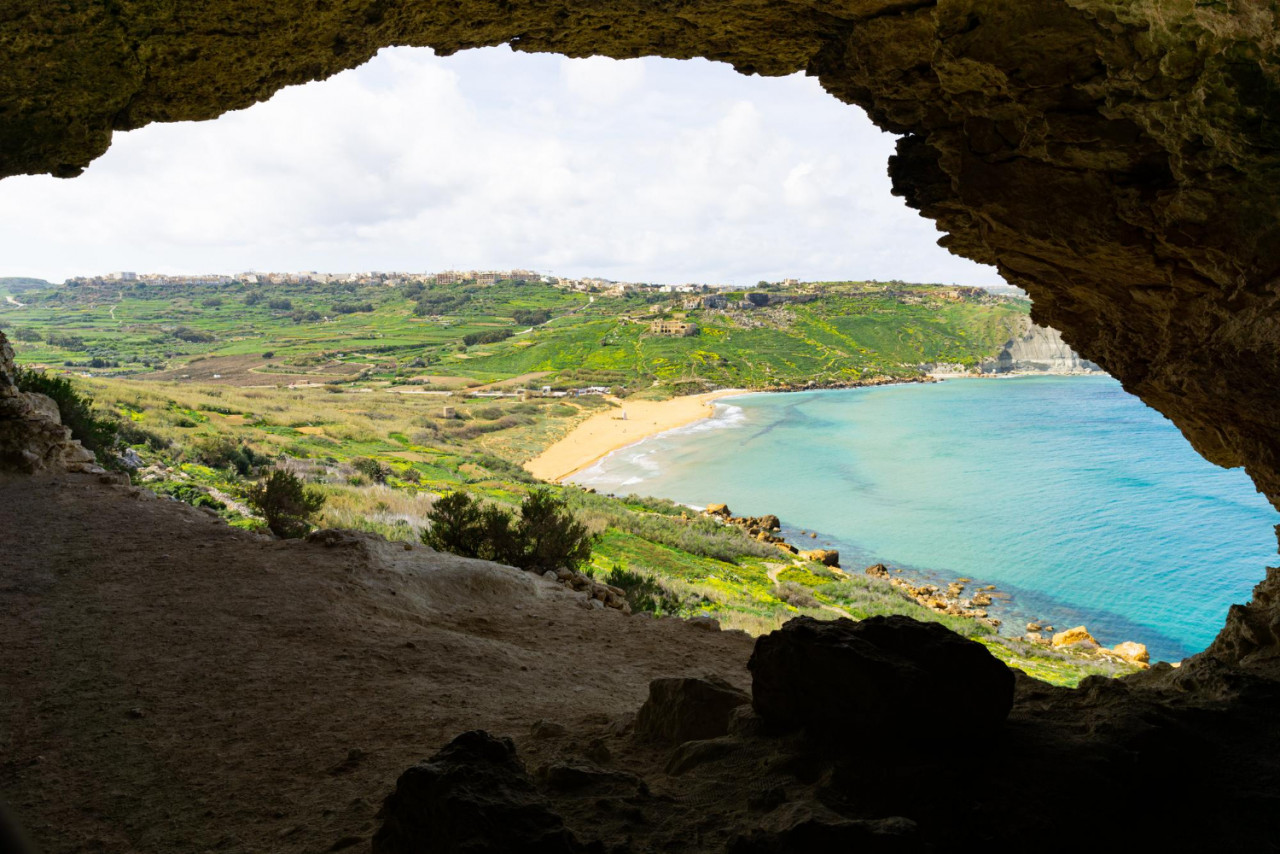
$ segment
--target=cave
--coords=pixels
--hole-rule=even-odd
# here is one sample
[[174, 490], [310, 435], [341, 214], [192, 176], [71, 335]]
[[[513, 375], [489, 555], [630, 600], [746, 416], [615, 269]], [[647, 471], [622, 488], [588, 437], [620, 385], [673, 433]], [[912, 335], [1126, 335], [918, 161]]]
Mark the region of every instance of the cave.
[[[1031, 295], [1035, 321], [1060, 330], [1065, 341], [1178, 426], [1197, 452], [1220, 466], [1243, 467], [1272, 504], [1280, 509], [1280, 213], [1273, 192], [1280, 180], [1280, 3], [1249, 0], [994, 0], [598, 3], [370, 0], [293, 0], [268, 5], [222, 0], [182, 3], [56, 4], [19, 0], [0, 16], [0, 176], [47, 173], [71, 179], [109, 147], [112, 133], [156, 122], [210, 119], [268, 98], [277, 90], [362, 64], [384, 45], [426, 46], [441, 54], [492, 45], [575, 56], [708, 58], [750, 75], [813, 75], [829, 93], [901, 137], [889, 167], [895, 193], [937, 224], [947, 250], [989, 265]], [[1104, 819], [1137, 821], [1115, 838], [1185, 850], [1275, 845], [1280, 783], [1273, 757], [1280, 739], [1272, 712], [1280, 695], [1280, 570], [1269, 568], [1249, 604], [1234, 606], [1211, 648], [1182, 665], [1066, 693], [1021, 687], [1013, 705], [1019, 740], [997, 752], [982, 774], [1017, 775], [1081, 788], [1063, 794], [1110, 801], [1092, 820], [1032, 797], [1006, 824], [968, 830], [971, 842], [1022, 843], [1038, 838], [1048, 850], [1089, 839]], [[944, 803], [964, 779], [923, 765], [921, 778], [888, 786], [932, 804]], [[1142, 827], [1144, 810], [1176, 808], [1193, 803], [1197, 819], [1167, 814]], [[939, 826], [966, 820], [964, 811], [941, 809]], [[1072, 819], [1082, 826], [1045, 840]], [[1214, 769], [1186, 780], [1202, 764]]]

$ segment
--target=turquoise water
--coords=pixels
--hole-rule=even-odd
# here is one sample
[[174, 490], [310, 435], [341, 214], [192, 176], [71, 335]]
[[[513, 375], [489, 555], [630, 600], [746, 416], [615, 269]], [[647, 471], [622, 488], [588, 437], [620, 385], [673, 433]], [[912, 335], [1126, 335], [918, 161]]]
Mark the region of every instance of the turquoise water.
[[[1106, 377], [1036, 377], [784, 394], [752, 394], [720, 401], [715, 418], [631, 445], [572, 479], [601, 491], [666, 497], [695, 506], [726, 501], [736, 515], [777, 514], [784, 522], [789, 541], [837, 547], [848, 570], [881, 560], [916, 577], [969, 577], [1011, 595], [990, 610], [1016, 632], [1033, 617], [1063, 628], [1084, 623], [1105, 645], [1133, 639], [1148, 644], [1154, 659], [1177, 660], [1205, 648], [1222, 625], [1229, 604], [1247, 601], [1252, 587], [1275, 559], [1277, 515], [1242, 472], [1219, 469], [1197, 456], [1173, 425]], [[800, 529], [819, 533], [817, 540], [799, 534]]]

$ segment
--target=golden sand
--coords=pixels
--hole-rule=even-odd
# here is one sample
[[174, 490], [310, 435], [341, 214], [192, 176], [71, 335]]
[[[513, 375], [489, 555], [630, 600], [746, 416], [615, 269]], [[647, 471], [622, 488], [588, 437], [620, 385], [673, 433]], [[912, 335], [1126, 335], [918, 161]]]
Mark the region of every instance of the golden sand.
[[666, 401], [615, 401], [619, 406], [592, 416], [580, 424], [568, 435], [525, 464], [525, 469], [542, 480], [557, 482], [591, 465], [612, 451], [625, 447], [652, 435], [693, 423], [714, 414], [713, 401], [719, 398], [746, 393], [740, 389], [718, 391], [674, 398]]

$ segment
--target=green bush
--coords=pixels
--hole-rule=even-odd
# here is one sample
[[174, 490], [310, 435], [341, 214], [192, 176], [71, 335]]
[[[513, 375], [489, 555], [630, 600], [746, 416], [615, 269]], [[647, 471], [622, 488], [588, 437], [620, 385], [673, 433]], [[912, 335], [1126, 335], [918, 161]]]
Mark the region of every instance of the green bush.
[[300, 479], [292, 473], [284, 470], [275, 470], [266, 479], [248, 488], [247, 502], [263, 517], [269, 529], [278, 536], [288, 538], [302, 537], [310, 528], [312, 519], [326, 501], [323, 494], [305, 487]]
[[624, 569], [615, 563], [604, 582], [624, 590], [624, 595], [633, 613], [674, 614], [679, 610], [680, 599], [654, 578], [645, 574]]
[[248, 445], [225, 436], [205, 440], [197, 444], [192, 452], [193, 457], [199, 462], [212, 468], [228, 470], [232, 469], [241, 476], [248, 476], [258, 467], [268, 462], [270, 457], [256, 452]]
[[79, 440], [85, 448], [93, 452], [101, 464], [115, 463], [111, 452], [116, 443], [119, 424], [113, 417], [105, 414], [95, 414], [92, 408], [92, 399], [77, 393], [68, 379], [29, 369], [18, 369], [17, 386], [22, 392], [43, 394], [53, 399], [58, 407], [62, 423], [71, 430], [73, 438]]
[[351, 464], [355, 470], [369, 479], [372, 483], [385, 483], [389, 470], [376, 460], [366, 457], [356, 457], [351, 460]]
[[594, 536], [566, 510], [564, 501], [545, 489], [535, 489], [527, 496], [521, 505], [518, 519], [496, 505], [480, 505], [467, 492], [457, 491], [441, 496], [427, 515], [430, 526], [422, 535], [422, 542], [436, 550], [508, 564], [532, 571], [544, 572], [562, 567], [574, 569], [590, 560]]

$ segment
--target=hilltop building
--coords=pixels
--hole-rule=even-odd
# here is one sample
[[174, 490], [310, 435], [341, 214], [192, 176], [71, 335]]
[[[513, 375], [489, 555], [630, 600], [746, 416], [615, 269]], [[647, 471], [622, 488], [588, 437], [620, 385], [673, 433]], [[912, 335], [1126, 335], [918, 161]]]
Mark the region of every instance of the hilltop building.
[[691, 337], [698, 334], [699, 329], [696, 324], [683, 321], [659, 320], [651, 323], [650, 331], [655, 334], [677, 337]]

